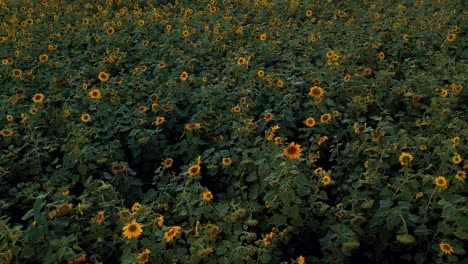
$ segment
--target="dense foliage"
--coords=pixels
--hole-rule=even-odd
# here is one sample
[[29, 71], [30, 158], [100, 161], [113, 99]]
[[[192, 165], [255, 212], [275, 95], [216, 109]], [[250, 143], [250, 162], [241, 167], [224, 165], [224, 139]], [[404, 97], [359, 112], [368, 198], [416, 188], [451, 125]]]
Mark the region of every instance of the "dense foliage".
[[123, 1], [0, 0], [0, 89], [0, 256], [4, 263], [343, 263], [362, 261], [372, 263], [457, 263], [465, 259], [468, 237], [467, 183], [467, 91], [464, 87], [466, 78], [466, 14], [464, 1], [446, 0], [431, 1], [237, 0]]

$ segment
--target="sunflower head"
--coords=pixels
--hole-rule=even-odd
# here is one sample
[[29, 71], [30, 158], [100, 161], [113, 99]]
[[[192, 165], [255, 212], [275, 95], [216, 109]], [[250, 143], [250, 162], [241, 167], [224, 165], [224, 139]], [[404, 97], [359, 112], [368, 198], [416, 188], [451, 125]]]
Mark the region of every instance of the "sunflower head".
[[300, 157], [301, 153], [301, 146], [292, 142], [283, 150], [284, 155], [289, 158], [292, 159], [296, 159]]
[[123, 236], [129, 239], [133, 238], [138, 237], [141, 235], [143, 231], [142, 226], [141, 224], [135, 221], [133, 221], [133, 222], [126, 225], [122, 228], [123, 232]]

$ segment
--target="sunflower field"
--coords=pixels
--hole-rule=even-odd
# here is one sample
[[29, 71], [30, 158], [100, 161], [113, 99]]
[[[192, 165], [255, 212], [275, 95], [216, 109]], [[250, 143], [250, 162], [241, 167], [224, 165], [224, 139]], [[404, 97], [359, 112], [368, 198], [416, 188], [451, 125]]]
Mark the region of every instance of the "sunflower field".
[[466, 25], [466, 3], [461, 0], [364, 0], [348, 1], [326, 0], [72, 0], [0, 0], [0, 263], [292, 263], [467, 263], [468, 234], [467, 163], [468, 119]]

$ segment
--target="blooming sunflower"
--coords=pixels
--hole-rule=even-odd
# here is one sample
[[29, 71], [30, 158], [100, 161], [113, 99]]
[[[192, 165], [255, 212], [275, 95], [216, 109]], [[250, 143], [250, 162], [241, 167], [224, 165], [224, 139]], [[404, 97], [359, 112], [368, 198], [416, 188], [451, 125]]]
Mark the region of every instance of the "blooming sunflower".
[[168, 158], [164, 160], [164, 168], [167, 169], [171, 168], [173, 164], [173, 160], [174, 161], [172, 158]]
[[465, 171], [458, 171], [455, 176], [456, 179], [460, 181], [462, 181], [466, 179], [466, 175], [467, 175]]
[[240, 106], [235, 106], [231, 108], [231, 112], [235, 113], [239, 113], [241, 110]]
[[328, 185], [331, 183], [331, 177], [328, 175], [324, 175], [322, 178], [321, 183], [322, 181], [323, 185], [327, 186]]
[[181, 228], [180, 226], [174, 226], [169, 229], [169, 230], [164, 233], [164, 237], [166, 242], [171, 242], [176, 236], [179, 232]]
[[39, 61], [41, 62], [45, 62], [49, 59], [48, 55], [44, 54], [43, 54], [39, 56]]
[[450, 33], [449, 33], [446, 38], [446, 39], [448, 42], [452, 42], [455, 41], [456, 37], [456, 34]]
[[95, 88], [96, 89], [92, 89], [89, 93], [90, 98], [95, 99], [99, 99], [101, 98], [101, 94], [100, 90]]
[[282, 138], [278, 136], [279, 137], [275, 137], [274, 140], [275, 144], [278, 145], [282, 144]]
[[292, 159], [296, 159], [300, 157], [301, 153], [301, 149], [299, 144], [295, 144], [294, 142], [291, 142], [288, 147], [286, 147], [283, 151], [284, 155], [289, 158]]
[[123, 232], [123, 236], [127, 237], [129, 239], [136, 237], [139, 237], [142, 233], [143, 232], [142, 225], [139, 223], [135, 221], [133, 221], [133, 222], [126, 225], [122, 228]]
[[82, 114], [81, 118], [80, 118], [82, 122], [86, 122], [85, 123], [90, 121], [91, 119], [91, 118], [90, 114], [86, 113], [84, 114]]
[[452, 138], [451, 142], [452, 140], [452, 146], [455, 147], [459, 144], [460, 138], [461, 137], [457, 136], [453, 138]]
[[180, 74], [180, 79], [183, 81], [187, 80], [188, 76], [188, 73], [184, 71]]
[[2, 129], [0, 132], [1, 135], [5, 137], [11, 137], [13, 135], [13, 131], [9, 129]]
[[241, 57], [237, 60], [237, 64], [240, 65], [242, 65], [246, 63], [246, 59], [242, 57]]
[[157, 126], [158, 126], [164, 123], [165, 122], [165, 118], [163, 117], [157, 117], [155, 123]]
[[131, 210], [134, 214], [135, 213], [138, 212], [141, 207], [141, 204], [138, 202], [136, 202], [132, 205]]
[[137, 257], [139, 260], [138, 264], [144, 264], [148, 262], [149, 260], [149, 256], [151, 252], [149, 249], [146, 249], [144, 250], [140, 253], [139, 253]]
[[410, 164], [408, 163], [414, 159], [412, 155], [410, 154], [412, 153], [406, 152], [402, 152], [399, 157], [399, 161], [401, 165], [402, 166], [406, 166]]
[[351, 76], [352, 75], [348, 74], [344, 77], [344, 82], [346, 83], [350, 81], [351, 80]]
[[98, 78], [99, 80], [103, 82], [106, 81], [110, 80], [109, 79], [109, 74], [106, 73], [101, 71], [100, 73], [99, 71]]
[[314, 118], [310, 117], [308, 118], [307, 118], [305, 122], [308, 127], [312, 127], [315, 126], [316, 122]]
[[226, 157], [222, 159], [222, 162], [223, 166], [230, 166], [232, 164], [232, 160], [228, 157]]
[[322, 115], [321, 114], [320, 121], [322, 123], [328, 123], [331, 119], [331, 114], [327, 113]]
[[208, 201], [208, 202], [212, 200], [213, 198], [213, 196], [211, 192], [212, 191], [206, 190], [202, 192], [201, 195], [201, 196], [204, 201]]
[[187, 171], [189, 175], [190, 176], [194, 176], [200, 173], [201, 167], [198, 165], [191, 165], [193, 166], [189, 167], [188, 171]]
[[38, 93], [34, 95], [32, 99], [34, 103], [41, 103], [44, 99], [44, 95], [42, 93]]
[[266, 122], [270, 122], [273, 118], [273, 114], [270, 112], [269, 112], [265, 114], [264, 118]]
[[445, 242], [441, 242], [439, 245], [440, 249], [444, 254], [448, 255], [452, 254], [454, 250], [453, 251], [453, 247], [449, 244]]
[[452, 158], [452, 160], [454, 164], [458, 164], [461, 163], [462, 160], [461, 156], [457, 153], [456, 152]]
[[445, 189], [448, 187], [448, 183], [445, 177], [444, 176], [440, 176], [436, 178], [435, 177], [434, 182], [436, 185], [437, 186], [442, 188]]
[[200, 126], [201, 128], [200, 123], [189, 123], [185, 125], [185, 129], [189, 131], [192, 131], [200, 128]]
[[310, 88], [310, 90], [308, 94], [312, 97], [322, 97], [323, 95], [323, 89], [320, 87], [318, 86], [314, 86]]

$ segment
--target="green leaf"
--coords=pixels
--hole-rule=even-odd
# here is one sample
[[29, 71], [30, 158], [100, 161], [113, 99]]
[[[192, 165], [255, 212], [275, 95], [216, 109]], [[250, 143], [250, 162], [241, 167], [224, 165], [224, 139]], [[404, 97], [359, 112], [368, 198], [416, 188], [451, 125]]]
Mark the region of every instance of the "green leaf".
[[286, 217], [282, 215], [278, 214], [274, 214], [272, 218], [271, 219], [271, 223], [277, 227], [284, 225], [286, 222]]

